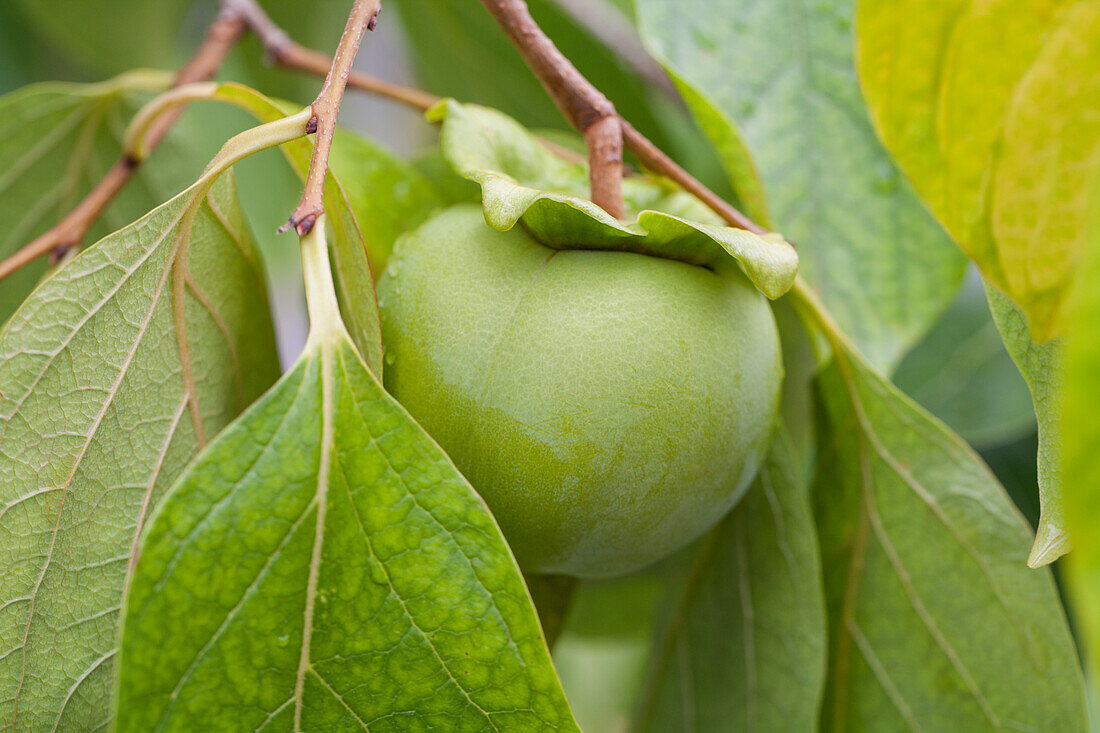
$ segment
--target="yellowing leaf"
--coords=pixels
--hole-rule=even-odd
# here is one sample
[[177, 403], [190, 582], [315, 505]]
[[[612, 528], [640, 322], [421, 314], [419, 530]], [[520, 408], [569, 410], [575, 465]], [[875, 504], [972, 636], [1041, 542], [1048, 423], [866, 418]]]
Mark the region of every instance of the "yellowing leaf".
[[[1100, 401], [1100, 287], [1100, 206], [1094, 210], [1089, 240], [1080, 273], [1079, 287], [1074, 292], [1069, 331], [1066, 338], [1067, 354], [1064, 425], [1064, 458], [1066, 515], [1074, 547], [1067, 559], [1071, 591], [1095, 685], [1100, 667], [1100, 454], [1096, 448], [1100, 443], [1100, 420], [1097, 415]], [[1096, 187], [1093, 201], [1100, 205], [1100, 187]]]
[[1066, 294], [1084, 244], [1089, 205], [1088, 184], [1100, 169], [1100, 118], [1095, 111], [1100, 92], [1100, 4], [1092, 0], [934, 0], [861, 0], [858, 13], [858, 58], [861, 80], [877, 130], [939, 219], [990, 280], [1024, 309], [1035, 341], [1043, 342], [1061, 333]]
[[1061, 339], [1037, 345], [1030, 336], [1024, 314], [1004, 295], [987, 283], [986, 292], [993, 317], [1008, 351], [1028, 385], [1038, 425], [1037, 477], [1041, 512], [1035, 541], [1027, 563], [1033, 568], [1051, 563], [1069, 551], [1070, 545], [1062, 499], [1061, 441], [1063, 437], [1061, 425], [1064, 383], [1064, 359]]

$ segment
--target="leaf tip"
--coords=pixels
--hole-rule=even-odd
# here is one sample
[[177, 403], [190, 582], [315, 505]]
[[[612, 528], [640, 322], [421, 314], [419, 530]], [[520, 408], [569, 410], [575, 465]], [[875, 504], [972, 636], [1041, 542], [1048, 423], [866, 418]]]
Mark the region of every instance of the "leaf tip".
[[1067, 553], [1070, 549], [1070, 543], [1068, 533], [1062, 528], [1040, 522], [1036, 537], [1027, 561], [1028, 568], [1037, 569], [1052, 563]]

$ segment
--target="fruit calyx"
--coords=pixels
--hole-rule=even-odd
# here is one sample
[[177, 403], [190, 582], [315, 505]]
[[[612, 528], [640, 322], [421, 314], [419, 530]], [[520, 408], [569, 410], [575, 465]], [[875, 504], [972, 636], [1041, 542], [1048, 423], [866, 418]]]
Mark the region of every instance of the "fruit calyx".
[[441, 125], [441, 148], [445, 161], [460, 176], [480, 184], [485, 221], [496, 230], [507, 231], [519, 223], [539, 242], [554, 249], [585, 249], [635, 252], [708, 267], [731, 256], [749, 279], [768, 298], [777, 299], [794, 285], [799, 259], [793, 247], [777, 233], [761, 235], [720, 224], [700, 202], [669, 184], [646, 178], [624, 179], [624, 202], [633, 222], [619, 221], [587, 199], [588, 174], [585, 164], [565, 162], [550, 152], [525, 127], [497, 110], [446, 99], [427, 112], [428, 119]]

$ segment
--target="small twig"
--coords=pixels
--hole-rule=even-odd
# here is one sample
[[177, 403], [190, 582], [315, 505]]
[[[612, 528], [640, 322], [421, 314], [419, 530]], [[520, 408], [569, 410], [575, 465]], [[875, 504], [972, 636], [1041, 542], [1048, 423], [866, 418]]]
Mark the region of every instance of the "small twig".
[[[132, 177], [143, 160], [124, 153], [89, 193], [60, 222], [0, 263], [0, 280], [42, 256], [53, 253], [52, 260], [56, 262], [72, 249], [79, 246], [89, 229]], [[177, 72], [172, 85], [174, 87], [208, 79], [213, 76], [246, 28], [245, 19], [233, 9], [232, 2], [226, 2], [208, 31], [205, 40], [188, 63]], [[182, 106], [161, 116], [151, 125], [145, 138], [146, 155], [156, 147], [182, 112]]]
[[[272, 63], [286, 69], [302, 71], [326, 77], [332, 67], [333, 59], [321, 52], [303, 47], [297, 43], [281, 28], [275, 24], [256, 0], [227, 0], [244, 19], [250, 29], [262, 44], [267, 59]], [[347, 86], [366, 92], [378, 95], [421, 110], [426, 110], [438, 102], [440, 98], [426, 92], [385, 81], [363, 73], [352, 70], [347, 77]]]
[[621, 218], [624, 212], [621, 186], [623, 137], [614, 105], [582, 75], [558, 49], [532, 18], [524, 0], [481, 0], [485, 6], [512, 41], [524, 59], [571, 124], [584, 135], [589, 151], [592, 201], [614, 217]]
[[313, 116], [310, 127], [317, 133], [311, 162], [302, 198], [287, 223], [279, 231], [287, 231], [293, 227], [301, 237], [310, 232], [318, 218], [324, 213], [323, 198], [324, 184], [328, 169], [328, 161], [344, 90], [347, 84], [353, 62], [365, 31], [374, 29], [377, 17], [381, 9], [379, 0], [355, 0], [331, 66], [321, 90], [312, 105]]
[[699, 199], [733, 227], [744, 229], [757, 234], [763, 234], [769, 231], [733, 206], [680, 166], [652, 142], [638, 131], [627, 120], [621, 120], [625, 147], [641, 162], [646, 169], [672, 180]]

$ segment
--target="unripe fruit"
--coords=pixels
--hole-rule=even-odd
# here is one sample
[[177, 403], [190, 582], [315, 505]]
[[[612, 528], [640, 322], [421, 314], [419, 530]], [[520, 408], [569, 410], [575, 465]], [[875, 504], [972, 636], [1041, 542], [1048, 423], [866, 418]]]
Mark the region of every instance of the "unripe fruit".
[[491, 508], [521, 565], [528, 572], [603, 577], [629, 572], [656, 561], [700, 535], [725, 514], [746, 491], [765, 453], [778, 406], [782, 369], [776, 325], [766, 300], [733, 265], [719, 274], [702, 267], [638, 253], [549, 249], [518, 227], [503, 233], [486, 226], [480, 207], [464, 206], [449, 209], [398, 242], [389, 268], [378, 284], [385, 350], [385, 386], [441, 445]]

